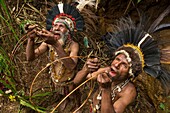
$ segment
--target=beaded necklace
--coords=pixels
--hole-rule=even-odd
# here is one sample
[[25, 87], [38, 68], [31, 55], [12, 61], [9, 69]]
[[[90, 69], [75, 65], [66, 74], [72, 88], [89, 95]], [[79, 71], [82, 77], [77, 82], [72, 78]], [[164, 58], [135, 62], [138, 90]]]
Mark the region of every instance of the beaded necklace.
[[[53, 46], [49, 45], [48, 44], [49, 48], [49, 55], [51, 62], [55, 60], [59, 60], [57, 61], [58, 63], [58, 71], [56, 72], [55, 68], [55, 64], [51, 65], [50, 70], [51, 75], [53, 82], [57, 85], [62, 85], [62, 83], [60, 83], [60, 78], [64, 76], [63, 75], [65, 71], [66, 67], [65, 69], [63, 62], [60, 60], [58, 59], [60, 59], [58, 55]], [[63, 47], [65, 52], [67, 53], [70, 51], [68, 50], [72, 42], [72, 40], [70, 39], [68, 39]], [[64, 81], [63, 84], [66, 84]]]

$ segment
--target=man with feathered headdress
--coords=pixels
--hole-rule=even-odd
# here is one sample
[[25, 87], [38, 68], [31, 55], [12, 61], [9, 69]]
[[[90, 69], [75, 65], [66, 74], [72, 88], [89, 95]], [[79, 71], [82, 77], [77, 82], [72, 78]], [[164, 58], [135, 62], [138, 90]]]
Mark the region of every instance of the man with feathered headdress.
[[98, 113], [120, 113], [124, 112], [125, 108], [131, 103], [135, 100], [137, 94], [136, 89], [132, 81], [138, 75], [143, 71], [161, 81], [165, 87], [165, 88], [168, 93], [170, 90], [170, 76], [169, 72], [164, 69], [161, 65], [161, 60], [165, 60], [167, 58], [160, 58], [164, 57], [161, 53], [159, 47], [158, 49], [158, 44], [151, 34], [170, 26], [168, 24], [164, 25], [158, 25], [165, 15], [166, 16], [170, 11], [170, 5], [153, 23], [148, 30], [142, 28], [144, 27], [143, 21], [136, 26], [130, 18], [123, 18], [118, 21], [116, 27], [117, 27], [117, 31], [110, 33], [108, 33], [102, 37], [107, 45], [109, 49], [113, 59], [111, 63], [108, 67], [100, 68], [98, 69], [99, 65], [98, 64], [98, 58], [92, 59], [88, 59], [85, 64], [82, 70], [78, 72], [73, 82], [78, 85], [87, 78], [92, 77], [98, 81], [99, 86], [98, 90], [94, 93], [91, 106], [91, 112], [93, 113], [97, 112]]
[[[28, 61], [34, 60], [36, 58], [48, 50], [49, 50], [49, 57], [51, 62], [53, 62], [50, 68], [50, 72], [53, 83], [54, 81], [55, 87], [58, 91], [59, 89], [59, 94], [63, 95], [64, 97], [72, 88], [72, 81], [74, 77], [74, 71], [78, 61], [78, 57], [73, 57], [78, 55], [79, 48], [79, 44], [77, 42], [73, 41], [73, 36], [75, 32], [79, 31], [83, 31], [84, 26], [84, 22], [83, 18], [80, 14], [79, 10], [74, 6], [70, 4], [65, 4], [60, 2], [49, 11], [47, 16], [46, 23], [46, 29], [38, 30], [36, 25], [33, 25], [27, 26], [28, 31], [30, 31], [27, 45], [26, 50], [26, 56]], [[38, 47], [38, 48], [34, 50], [34, 41], [35, 37], [40, 37], [46, 40]]]

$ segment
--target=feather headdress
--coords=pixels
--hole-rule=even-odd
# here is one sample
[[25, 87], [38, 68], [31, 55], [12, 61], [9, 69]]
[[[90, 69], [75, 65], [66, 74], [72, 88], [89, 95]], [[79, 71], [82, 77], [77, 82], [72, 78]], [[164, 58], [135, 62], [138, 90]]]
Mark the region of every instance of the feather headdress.
[[[88, 14], [88, 11], [89, 13], [91, 12], [88, 10], [85, 11], [85, 6], [88, 5], [89, 7], [92, 7], [95, 6], [95, 8], [97, 8], [98, 2], [96, 3], [95, 0], [73, 0], [73, 3], [70, 4], [66, 4], [66, 3], [59, 2], [57, 5], [52, 8], [51, 10], [48, 12], [47, 19], [46, 19], [46, 28], [47, 28], [47, 30], [50, 30], [53, 24], [55, 24], [56, 22], [61, 22], [64, 23], [66, 26], [72, 33], [73, 31], [82, 31], [84, 29], [84, 27], [87, 27], [87, 25], [85, 26], [85, 22], [87, 22], [86, 24], [88, 24], [89, 22], [88, 20], [93, 19], [94, 17], [93, 15], [90, 14]], [[87, 20], [87, 16], [88, 16], [88, 20]], [[83, 13], [85, 12], [86, 14]], [[83, 15], [80, 14], [82, 13]], [[85, 22], [83, 21], [86, 20]], [[88, 29], [88, 28], [85, 28]]]
[[[136, 26], [130, 18], [124, 18], [120, 19], [117, 23], [117, 30], [116, 32], [108, 33], [102, 37], [112, 52], [114, 51], [115, 55], [122, 53], [123, 55], [124, 53], [127, 58], [127, 59], [132, 65], [129, 73], [132, 75], [136, 76], [140, 73], [135, 73], [137, 72], [141, 72], [142, 70], [148, 74], [160, 80], [166, 88], [170, 89], [170, 75], [161, 65], [161, 59], [164, 59], [160, 52], [161, 50], [159, 49], [157, 41], [153, 38], [152, 34], [165, 28], [166, 28], [170, 27], [169, 24], [165, 24], [159, 25], [159, 24], [162, 20], [170, 11], [170, 5], [153, 23], [149, 28], [148, 30], [144, 30], [144, 26], [143, 26], [145, 21], [141, 20], [141, 22]], [[139, 69], [135, 70], [136, 66], [135, 63], [140, 65], [143, 68], [137, 68]], [[130, 48], [134, 51], [132, 52], [138, 57], [134, 57], [128, 48]]]
[[48, 13], [46, 23], [47, 25], [46, 26], [47, 30], [50, 30], [53, 24], [55, 24], [57, 22], [61, 22], [65, 24], [67, 28], [71, 31], [82, 31], [84, 26], [84, 22], [83, 18], [80, 14], [79, 10], [76, 7], [69, 4], [63, 4], [61, 1], [60, 3], [53, 7]]

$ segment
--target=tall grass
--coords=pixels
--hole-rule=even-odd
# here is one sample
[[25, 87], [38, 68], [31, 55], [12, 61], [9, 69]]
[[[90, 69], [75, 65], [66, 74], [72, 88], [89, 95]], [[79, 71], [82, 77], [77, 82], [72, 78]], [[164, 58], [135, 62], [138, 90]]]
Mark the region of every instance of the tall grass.
[[14, 35], [15, 40], [18, 40], [18, 36], [16, 34], [15, 30], [12, 25], [12, 20], [9, 12], [5, 4], [4, 0], [0, 0], [1, 9], [3, 12], [5, 16], [6, 14], [6, 17], [3, 17], [1, 13], [0, 16], [0, 17], [6, 24], [12, 32]]
[[[4, 44], [7, 45], [8, 41], [5, 41], [9, 38], [9, 41], [11, 37], [6, 38], [7, 37], [3, 38], [3, 34], [4, 36], [8, 31], [3, 29], [3, 28], [7, 28], [3, 26], [7, 26], [11, 32], [12, 32], [14, 36], [12, 41], [16, 41], [15, 42], [18, 40], [18, 36], [17, 36], [15, 31], [12, 25], [12, 20], [9, 12], [5, 4], [5, 1], [4, 0], [0, 0], [1, 10], [0, 15], [1, 23], [0, 27], [2, 28], [0, 28], [1, 32], [0, 30], [1, 41], [2, 44], [0, 44], [0, 72], [1, 74], [0, 79], [1, 77], [0, 81], [6, 88], [10, 89], [14, 92], [16, 92], [16, 87], [15, 82], [13, 76], [14, 78], [14, 68], [13, 63], [10, 59], [7, 52], [6, 53], [7, 47], [8, 46], [4, 47], [3, 46]], [[10, 46], [8, 47], [11, 47], [11, 45], [9, 44]], [[1, 93], [3, 93], [2, 90]]]
[[[4, 0], [0, 0], [0, 40], [0, 83], [4, 85], [2, 86], [13, 91], [9, 94], [5, 94], [5, 93], [1, 88], [0, 90], [0, 94], [3, 94], [5, 98], [6, 97], [10, 98], [12, 94], [12, 98], [15, 98], [16, 101], [19, 101], [20, 105], [22, 105], [30, 108], [36, 111], [40, 112], [44, 112], [46, 109], [42, 107], [35, 105], [34, 105], [29, 101], [29, 97], [25, 95], [25, 92], [21, 89], [23, 88], [17, 89], [16, 85], [17, 87], [19, 84], [15, 81], [14, 77], [19, 75], [15, 75], [19, 70], [16, 69], [15, 67], [16, 67], [14, 63], [10, 58], [10, 54], [11, 54], [10, 50], [12, 50], [14, 46], [19, 39], [18, 36], [19, 36], [17, 31], [18, 29], [23, 29], [24, 23], [21, 23], [19, 27], [16, 29], [13, 27], [14, 25], [15, 20], [14, 19], [9, 11], [9, 10], [5, 2], [8, 2]], [[43, 97], [47, 97], [51, 95], [53, 93], [49, 92], [44, 92], [46, 93], [42, 93], [34, 95], [31, 97], [37, 102], [45, 101]], [[22, 30], [18, 31], [20, 32]], [[25, 1], [26, 3], [26, 0]]]
[[[6, 54], [6, 53], [2, 47], [0, 47], [0, 81], [4, 86], [4, 87], [13, 90], [11, 91], [15, 93], [16, 91], [16, 87], [14, 77], [13, 79], [14, 74], [14, 70], [13, 65], [11, 65], [12, 63], [9, 58]], [[1, 93], [5, 93], [1, 91], [3, 90], [1, 90], [0, 94]]]

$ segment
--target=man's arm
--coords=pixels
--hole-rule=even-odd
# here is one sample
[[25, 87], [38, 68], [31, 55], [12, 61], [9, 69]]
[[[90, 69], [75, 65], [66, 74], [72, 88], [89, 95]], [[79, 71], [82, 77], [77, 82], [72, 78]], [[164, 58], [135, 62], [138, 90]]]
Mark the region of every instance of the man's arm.
[[46, 43], [42, 43], [35, 51], [34, 48], [34, 39], [36, 36], [36, 30], [34, 29], [31, 31], [30, 32], [28, 36], [29, 37], [28, 40], [26, 48], [26, 55], [27, 61], [32, 61], [33, 60], [43, 53], [47, 50], [47, 44]]
[[108, 76], [107, 73], [109, 72], [110, 68], [108, 67], [104, 68], [102, 68], [97, 71], [100, 73], [97, 73], [97, 80], [99, 84], [100, 88], [101, 92], [102, 90], [101, 98], [102, 96], [101, 103], [101, 113], [123, 113], [123, 112], [127, 106], [128, 105], [133, 101], [134, 101], [134, 100], [136, 96], [136, 90], [133, 84], [132, 83], [128, 83], [122, 90], [121, 92], [117, 94], [119, 98], [114, 103], [112, 102], [111, 91], [112, 93], [111, 89], [112, 81]]
[[30, 61], [35, 59], [34, 46], [34, 39], [28, 38], [26, 49], [26, 55], [27, 61]]
[[98, 71], [97, 76], [97, 80], [99, 84], [101, 92], [101, 113], [115, 113], [113, 106], [111, 95], [111, 88], [112, 80], [108, 77], [107, 73], [110, 71], [110, 67], [106, 67], [104, 68], [100, 68]]
[[136, 91], [135, 87], [131, 84], [128, 84], [128, 86], [126, 86], [124, 90], [121, 92], [119, 96], [121, 97], [119, 99], [114, 102], [116, 103], [112, 103], [111, 96], [111, 90], [109, 89], [103, 89], [102, 92], [102, 97], [101, 108], [101, 112], [104, 113], [123, 113], [126, 108], [129, 104], [135, 100], [136, 95]]
[[114, 109], [116, 113], [123, 113], [127, 106], [135, 100], [137, 94], [135, 86], [131, 83], [128, 83], [124, 90], [123, 89], [121, 93], [120, 91], [120, 98], [115, 102], [113, 106], [114, 106]]
[[[62, 61], [65, 67], [68, 69], [72, 70], [76, 67], [78, 58], [69, 58], [69, 57], [73, 56], [77, 56], [79, 50], [79, 46], [78, 43], [74, 42], [71, 44], [70, 52], [69, 56], [64, 50], [64, 49], [60, 43], [55, 37], [53, 33], [44, 29], [41, 29], [43, 30], [37, 32], [37, 35], [40, 36], [45, 39], [45, 43], [52, 45], [57, 53], [59, 57], [59, 58], [63, 58], [65, 59], [62, 59]], [[63, 57], [68, 57], [66, 58]]]
[[83, 67], [83, 69], [78, 72], [75, 77], [73, 81], [76, 86], [77, 86], [86, 80], [86, 78], [89, 73], [87, 69]]
[[112, 101], [111, 94], [111, 88], [102, 88], [104, 89], [100, 89], [102, 90], [102, 94], [101, 107], [101, 113], [118, 113], [116, 112], [115, 112]]
[[99, 68], [99, 63], [97, 58], [93, 58], [91, 59], [87, 59], [87, 60], [83, 67], [76, 75], [73, 81], [74, 81], [74, 84], [78, 85], [85, 81], [88, 75], [88, 74], [93, 75], [89, 73], [91, 73], [95, 71]]

